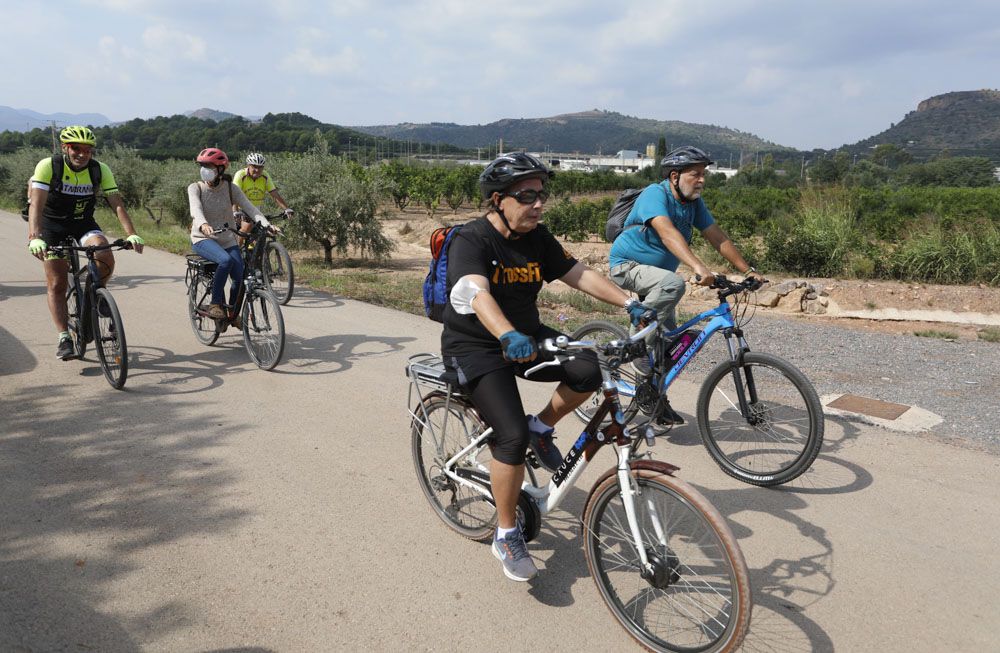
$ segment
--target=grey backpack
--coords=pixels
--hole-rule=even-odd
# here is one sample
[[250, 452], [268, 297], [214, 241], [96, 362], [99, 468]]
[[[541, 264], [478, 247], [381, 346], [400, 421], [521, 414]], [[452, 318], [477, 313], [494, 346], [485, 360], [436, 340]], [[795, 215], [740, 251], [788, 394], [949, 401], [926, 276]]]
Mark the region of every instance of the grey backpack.
[[[625, 230], [624, 224], [632, 209], [638, 196], [645, 189], [626, 189], [619, 196], [610, 209], [606, 223], [605, 234], [607, 242], [614, 242], [617, 237]], [[627, 228], [637, 227], [642, 225], [631, 225]]]

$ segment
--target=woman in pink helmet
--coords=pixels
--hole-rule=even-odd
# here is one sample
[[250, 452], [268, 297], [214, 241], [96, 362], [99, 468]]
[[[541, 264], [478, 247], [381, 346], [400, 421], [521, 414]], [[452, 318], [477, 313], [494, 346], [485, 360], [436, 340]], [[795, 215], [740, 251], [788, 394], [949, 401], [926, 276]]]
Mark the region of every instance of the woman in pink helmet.
[[[206, 148], [195, 158], [200, 167], [201, 181], [189, 184], [188, 193], [192, 225], [190, 235], [194, 251], [201, 256], [218, 264], [218, 268], [214, 278], [208, 315], [216, 319], [239, 319], [231, 315], [231, 308], [235, 302], [243, 276], [243, 264], [235, 235], [228, 231], [214, 233], [226, 224], [236, 227], [232, 206], [237, 205], [255, 221], [269, 227], [268, 221], [248, 199], [240, 188], [232, 183], [232, 176], [224, 172], [230, 162], [225, 152], [216, 148]], [[228, 305], [225, 301], [224, 289], [227, 277], [232, 280]]]

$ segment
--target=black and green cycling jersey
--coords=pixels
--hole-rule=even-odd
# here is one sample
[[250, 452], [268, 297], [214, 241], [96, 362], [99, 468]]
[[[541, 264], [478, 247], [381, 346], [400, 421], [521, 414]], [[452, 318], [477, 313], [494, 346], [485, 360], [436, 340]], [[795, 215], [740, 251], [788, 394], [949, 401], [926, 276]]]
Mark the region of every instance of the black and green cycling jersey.
[[[43, 218], [52, 220], [77, 219], [88, 219], [93, 217], [96, 201], [96, 194], [90, 175], [89, 166], [79, 171], [72, 170], [68, 162], [64, 160], [61, 189], [52, 190], [53, 165], [51, 156], [38, 162], [30, 182], [32, 187], [44, 190], [49, 193], [43, 211]], [[119, 192], [115, 179], [109, 167], [103, 163], [97, 163], [100, 167], [100, 189], [106, 195]]]

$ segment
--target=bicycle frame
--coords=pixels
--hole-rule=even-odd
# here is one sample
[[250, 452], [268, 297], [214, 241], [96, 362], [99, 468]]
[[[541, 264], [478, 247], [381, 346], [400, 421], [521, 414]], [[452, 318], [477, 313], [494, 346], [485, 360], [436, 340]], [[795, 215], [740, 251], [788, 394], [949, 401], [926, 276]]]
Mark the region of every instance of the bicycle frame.
[[[721, 330], [726, 339], [731, 360], [735, 362], [739, 360], [743, 352], [749, 351], [749, 347], [733, 318], [731, 306], [725, 300], [717, 307], [704, 311], [673, 330], [660, 329], [657, 335], [658, 340], [663, 341], [676, 337], [688, 329], [705, 321], [710, 320], [700, 334], [658, 384], [659, 392], [664, 393], [697, 353], [713, 335]], [[636, 390], [634, 385], [620, 378], [617, 383], [620, 394], [634, 398]], [[737, 343], [732, 340], [733, 334], [737, 337]]]
[[[547, 484], [538, 487], [532, 474], [522, 485], [522, 490], [535, 502], [541, 517], [556, 509], [587, 468], [599, 449], [610, 444], [615, 446], [617, 457], [616, 473], [631, 534], [644, 569], [650, 566], [642, 540], [634, 503], [637, 492], [631, 465], [639, 457], [635, 454], [641, 437], [634, 434], [638, 427], [626, 427], [620, 403], [618, 388], [606, 363], [602, 361], [600, 366], [604, 399]], [[411, 379], [409, 401], [411, 418], [419, 421], [437, 438], [427, 413], [424, 400], [430, 396], [446, 397], [446, 410], [442, 431], [447, 428], [451, 402], [471, 406], [467, 399], [455, 397], [455, 392], [439, 371], [443, 366], [439, 358], [429, 355], [418, 355], [412, 358], [407, 370]], [[474, 459], [493, 432], [493, 427], [488, 427], [467, 445], [442, 464], [442, 472], [456, 483], [478, 492], [492, 504], [493, 500], [489, 484], [489, 470], [479, 463], [480, 474], [460, 473], [455, 469], [458, 462], [467, 457]], [[632, 343], [640, 340], [656, 325], [651, 325], [631, 338]], [[556, 360], [543, 363], [527, 371], [525, 376], [542, 367], [559, 363], [558, 354]], [[433, 392], [426, 394], [420, 390], [423, 384], [437, 386]], [[666, 535], [657, 527], [656, 537], [666, 545]], [[611, 422], [601, 430], [601, 423], [609, 413], [612, 417]], [[655, 440], [647, 433], [647, 446], [653, 446]], [[413, 397], [414, 390], [418, 395], [416, 403]], [[655, 506], [649, 505], [649, 509], [655, 513]], [[673, 471], [678, 467], [666, 465]]]

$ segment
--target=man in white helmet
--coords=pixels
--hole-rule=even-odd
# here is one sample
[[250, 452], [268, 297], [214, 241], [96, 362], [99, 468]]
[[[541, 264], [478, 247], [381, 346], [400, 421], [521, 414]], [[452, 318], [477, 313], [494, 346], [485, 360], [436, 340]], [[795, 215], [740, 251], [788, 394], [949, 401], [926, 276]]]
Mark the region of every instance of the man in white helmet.
[[246, 160], [247, 167], [236, 172], [233, 178], [233, 183], [238, 186], [256, 207], [261, 208], [268, 193], [278, 206], [284, 211], [287, 218], [292, 218], [293, 212], [279, 193], [270, 175], [264, 170], [265, 159], [262, 154], [254, 152], [247, 155]]

